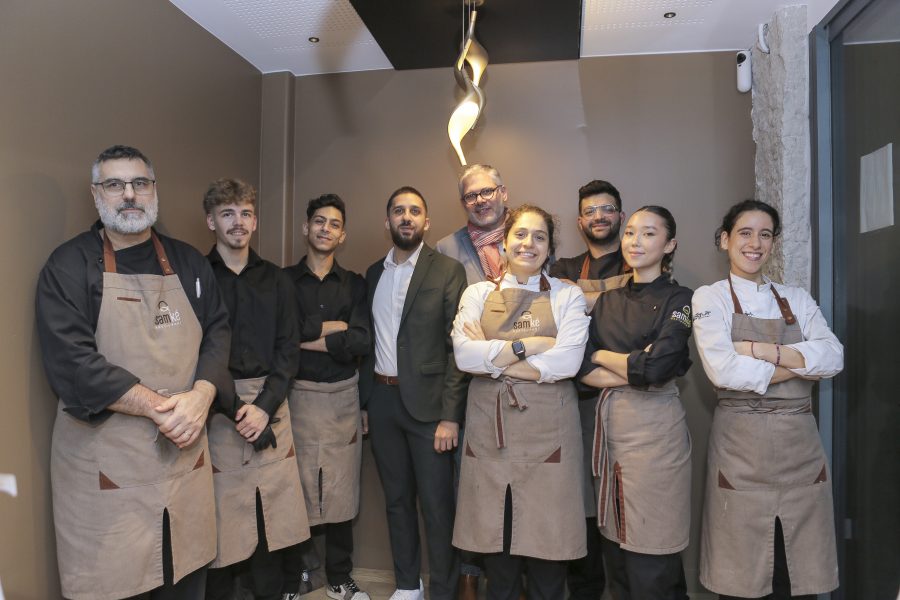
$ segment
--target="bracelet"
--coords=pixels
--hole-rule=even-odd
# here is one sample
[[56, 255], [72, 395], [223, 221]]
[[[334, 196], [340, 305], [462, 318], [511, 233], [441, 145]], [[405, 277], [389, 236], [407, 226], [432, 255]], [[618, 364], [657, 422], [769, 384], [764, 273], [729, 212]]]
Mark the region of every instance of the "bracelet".
[[775, 344], [776, 352], [776, 358], [775, 367], [780, 366], [780, 361], [781, 355], [780, 346], [779, 344]]
[[757, 359], [757, 358], [754, 351], [754, 341], [751, 341], [751, 348], [750, 346], [751, 354], [752, 358]]

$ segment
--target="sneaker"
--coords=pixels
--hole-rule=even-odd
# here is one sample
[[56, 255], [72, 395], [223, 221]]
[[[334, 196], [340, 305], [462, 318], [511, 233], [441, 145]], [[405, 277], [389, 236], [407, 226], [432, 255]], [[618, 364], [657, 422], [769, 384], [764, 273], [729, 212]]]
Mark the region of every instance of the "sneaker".
[[390, 598], [390, 600], [425, 600], [424, 591], [424, 585], [422, 580], [420, 578], [420, 584], [419, 589], [415, 590], [396, 589]]
[[300, 595], [299, 593], [284, 593], [282, 597], [282, 600], [295, 600], [299, 599]]
[[353, 579], [349, 578], [345, 583], [339, 586], [334, 586], [328, 585], [326, 588], [326, 595], [334, 600], [370, 600], [370, 596], [366, 592], [361, 590]]

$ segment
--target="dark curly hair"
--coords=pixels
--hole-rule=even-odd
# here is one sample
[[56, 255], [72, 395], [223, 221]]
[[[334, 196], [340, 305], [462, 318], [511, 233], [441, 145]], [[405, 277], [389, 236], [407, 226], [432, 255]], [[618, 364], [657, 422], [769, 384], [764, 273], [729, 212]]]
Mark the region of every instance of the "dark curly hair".
[[773, 237], [777, 237], [781, 232], [781, 227], [780, 216], [777, 210], [769, 204], [765, 202], [753, 199], [746, 199], [732, 206], [724, 217], [721, 225], [716, 231], [714, 237], [714, 242], [717, 248], [721, 248], [721, 238], [723, 233], [731, 233], [740, 215], [746, 212], [757, 211], [764, 212], [769, 215], [773, 223]]

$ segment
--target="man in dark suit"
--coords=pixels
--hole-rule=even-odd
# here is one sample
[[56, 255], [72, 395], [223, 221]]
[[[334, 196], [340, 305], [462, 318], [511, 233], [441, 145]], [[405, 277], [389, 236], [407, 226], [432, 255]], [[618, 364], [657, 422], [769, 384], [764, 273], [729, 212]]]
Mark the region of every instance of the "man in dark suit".
[[374, 263], [367, 271], [368, 297], [374, 332], [374, 349], [361, 365], [360, 397], [385, 498], [397, 589], [390, 600], [424, 600], [424, 589], [421, 582], [417, 498], [422, 509], [428, 547], [431, 600], [455, 600], [459, 561], [451, 545], [454, 514], [453, 467], [452, 453], [458, 442], [458, 430], [464, 414], [467, 377], [456, 368], [449, 336], [461, 294], [466, 286], [466, 273], [461, 263], [440, 254], [422, 242], [429, 225], [426, 203], [421, 193], [410, 187], [401, 187], [388, 199], [386, 225], [394, 244], [385, 258]]

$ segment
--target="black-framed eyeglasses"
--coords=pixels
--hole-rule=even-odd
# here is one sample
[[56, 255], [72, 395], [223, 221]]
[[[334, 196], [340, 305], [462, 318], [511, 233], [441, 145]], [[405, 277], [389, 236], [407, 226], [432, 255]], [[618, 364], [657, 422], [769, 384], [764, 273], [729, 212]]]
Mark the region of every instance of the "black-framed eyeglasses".
[[581, 212], [581, 216], [585, 218], [592, 218], [598, 211], [604, 214], [609, 215], [619, 212], [619, 208], [614, 204], [605, 204], [603, 205], [595, 205], [584, 207]]
[[101, 187], [105, 194], [111, 197], [118, 197], [124, 195], [127, 185], [131, 185], [135, 195], [147, 195], [152, 194], [156, 180], [142, 177], [138, 177], [130, 181], [126, 181], [118, 179], [108, 179], [101, 182], [94, 182], [93, 185], [97, 185]]
[[492, 188], [484, 188], [478, 191], [468, 193], [463, 196], [462, 201], [468, 206], [472, 206], [477, 202], [479, 198], [486, 201], [493, 198], [497, 190], [504, 186], [499, 185]]

